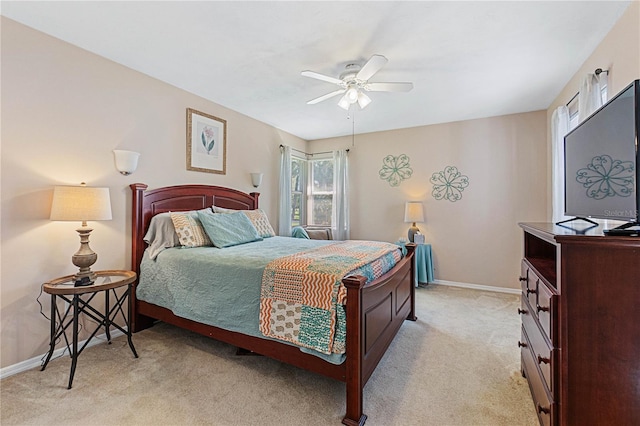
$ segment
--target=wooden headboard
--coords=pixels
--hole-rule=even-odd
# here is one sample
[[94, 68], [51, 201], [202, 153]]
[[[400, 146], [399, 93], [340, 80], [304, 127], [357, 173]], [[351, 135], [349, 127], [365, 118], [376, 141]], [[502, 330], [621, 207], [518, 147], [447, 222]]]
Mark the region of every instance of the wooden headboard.
[[183, 211], [203, 209], [215, 205], [221, 207], [242, 210], [250, 210], [258, 208], [259, 193], [253, 192], [248, 194], [240, 191], [224, 187], [205, 185], [183, 185], [164, 187], [147, 191], [148, 185], [140, 183], [130, 184], [132, 192], [132, 269], [139, 275], [140, 265], [146, 245], [143, 239], [146, 233], [152, 217], [157, 214], [172, 211]]

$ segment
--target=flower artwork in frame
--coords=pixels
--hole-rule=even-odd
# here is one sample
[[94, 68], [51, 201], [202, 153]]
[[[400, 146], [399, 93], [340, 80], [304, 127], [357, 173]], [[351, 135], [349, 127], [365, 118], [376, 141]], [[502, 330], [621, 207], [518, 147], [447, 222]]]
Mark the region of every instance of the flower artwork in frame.
[[199, 171], [203, 172], [221, 174], [226, 174], [226, 120], [189, 108], [187, 110], [187, 170]]

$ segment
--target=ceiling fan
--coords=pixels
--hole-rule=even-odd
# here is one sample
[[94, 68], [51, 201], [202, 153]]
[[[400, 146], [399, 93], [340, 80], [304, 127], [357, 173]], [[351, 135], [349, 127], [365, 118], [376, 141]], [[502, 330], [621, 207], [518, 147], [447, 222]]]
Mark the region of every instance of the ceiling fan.
[[343, 109], [348, 110], [352, 104], [358, 103], [361, 109], [365, 108], [372, 100], [363, 91], [407, 92], [413, 89], [413, 84], [409, 82], [369, 82], [369, 79], [383, 67], [388, 61], [387, 58], [381, 55], [372, 55], [366, 63], [362, 66], [358, 64], [354, 63], [347, 64], [343, 73], [337, 78], [306, 70], [301, 73], [304, 76], [336, 84], [341, 88], [307, 102], [307, 104], [315, 104], [341, 94], [343, 95], [338, 104]]

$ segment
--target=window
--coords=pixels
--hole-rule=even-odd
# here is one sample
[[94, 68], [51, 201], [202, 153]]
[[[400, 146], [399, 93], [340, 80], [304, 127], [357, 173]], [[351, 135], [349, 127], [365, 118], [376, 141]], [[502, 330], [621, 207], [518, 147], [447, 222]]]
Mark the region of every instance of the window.
[[567, 105], [569, 112], [569, 125], [568, 129], [571, 130], [576, 127], [579, 123], [579, 113], [578, 96], [576, 95]]
[[321, 226], [332, 226], [333, 184], [333, 159], [324, 159], [322, 160], [313, 160], [309, 161], [310, 165], [310, 188], [308, 200], [308, 211], [312, 213], [307, 224]]
[[305, 214], [304, 201], [306, 197], [306, 160], [292, 156], [291, 161], [291, 176], [292, 180], [291, 185], [291, 218], [292, 226], [299, 226], [306, 223], [306, 218]]
[[291, 207], [292, 226], [309, 225], [332, 227], [332, 220], [334, 181], [334, 162], [332, 158], [306, 159], [292, 156], [291, 165], [292, 182]]

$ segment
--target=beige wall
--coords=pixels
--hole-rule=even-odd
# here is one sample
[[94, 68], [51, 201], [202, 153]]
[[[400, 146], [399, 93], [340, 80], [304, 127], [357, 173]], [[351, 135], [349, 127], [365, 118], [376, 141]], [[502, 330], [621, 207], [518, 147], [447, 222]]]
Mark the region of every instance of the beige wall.
[[[518, 221], [541, 221], [545, 219], [547, 162], [545, 111], [528, 113], [359, 135], [355, 135], [355, 146], [351, 147], [351, 137], [314, 141], [310, 143], [311, 152], [350, 147], [351, 238], [393, 241], [406, 236], [409, 224], [403, 223], [404, 203], [409, 200], [423, 200], [426, 211], [426, 222], [419, 225], [433, 249], [436, 279], [456, 282], [514, 288], [518, 287], [519, 260], [522, 252], [521, 232], [517, 225]], [[470, 185], [462, 192], [462, 199], [456, 202], [437, 200], [431, 195], [432, 185], [429, 180], [433, 173], [443, 170], [447, 166], [455, 166], [463, 174], [469, 177]], [[395, 188], [377, 175], [386, 155], [409, 155], [413, 175]]]
[[[0, 330], [1, 364], [2, 368], [39, 355], [47, 350], [48, 323], [40, 314], [36, 301], [42, 282], [75, 272], [70, 257], [78, 248], [77, 223], [48, 221], [53, 185], [73, 185], [85, 181], [88, 185], [110, 187], [113, 220], [92, 223], [91, 246], [99, 255], [94, 270], [130, 268], [130, 219], [131, 199], [128, 185], [137, 182], [147, 183], [151, 188], [180, 183], [217, 184], [249, 192], [254, 189], [248, 173], [258, 171], [265, 173], [261, 188], [261, 205], [276, 225], [280, 142], [305, 150], [306, 142], [267, 125], [144, 75], [2, 17], [1, 24], [2, 47], [1, 214], [1, 294]], [[227, 172], [225, 176], [186, 170], [186, 111], [189, 107], [226, 119], [228, 127]], [[114, 167], [112, 150], [118, 148], [141, 152], [138, 171], [127, 177], [120, 175]], [[49, 297], [45, 295], [40, 298], [48, 315]]]
[[[595, 68], [609, 69], [608, 82], [608, 96], [612, 97], [633, 81], [640, 78], [640, 2], [634, 1], [628, 8], [612, 29], [566, 85], [547, 110], [547, 119], [549, 132], [552, 114], [557, 107], [565, 104], [578, 92], [583, 77], [589, 73], [594, 73]], [[548, 179], [548, 196], [551, 200], [551, 175]], [[551, 133], [548, 133], [548, 151], [551, 156]], [[548, 218], [552, 217], [551, 204], [549, 204]]]

